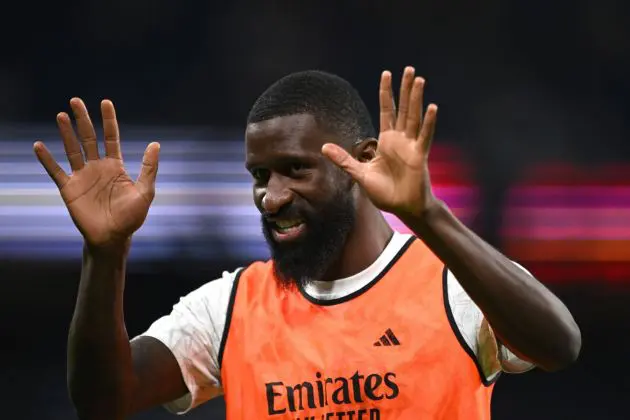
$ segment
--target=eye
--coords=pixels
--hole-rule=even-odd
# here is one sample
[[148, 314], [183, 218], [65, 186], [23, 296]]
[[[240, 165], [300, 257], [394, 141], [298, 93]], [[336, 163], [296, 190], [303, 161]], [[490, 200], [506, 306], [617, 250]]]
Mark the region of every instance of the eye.
[[304, 172], [307, 168], [307, 166], [302, 163], [298, 162], [294, 162], [289, 165], [289, 170], [292, 175], [298, 175]]
[[251, 170], [252, 177], [258, 182], [264, 182], [268, 178], [269, 174], [268, 170], [259, 168], [255, 168]]

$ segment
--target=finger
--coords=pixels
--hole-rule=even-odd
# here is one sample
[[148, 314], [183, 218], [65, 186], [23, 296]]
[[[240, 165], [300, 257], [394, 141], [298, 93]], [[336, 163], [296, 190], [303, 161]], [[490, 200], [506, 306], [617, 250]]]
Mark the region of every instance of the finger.
[[423, 93], [425, 80], [420, 77], [416, 77], [413, 82], [413, 86], [411, 90], [409, 105], [409, 112], [406, 123], [405, 132], [406, 136], [410, 138], [417, 138], [418, 136], [422, 121], [423, 102]]
[[120, 144], [119, 128], [118, 125], [114, 105], [110, 100], [103, 100], [101, 103], [101, 111], [103, 122], [104, 135], [106, 156], [112, 158], [122, 160], [122, 154]]
[[384, 71], [381, 76], [379, 91], [380, 117], [380, 130], [381, 132], [393, 129], [395, 122], [395, 108], [391, 85], [391, 73], [388, 71]]
[[76, 121], [77, 129], [86, 158], [88, 161], [93, 160], [99, 160], [99, 155], [96, 134], [84, 102], [79, 98], [72, 98], [70, 104]]
[[63, 170], [43, 143], [39, 141], [34, 143], [33, 149], [36, 156], [48, 174], [55, 183], [59, 189], [62, 189], [68, 181], [69, 177]]
[[430, 104], [427, 109], [423, 123], [420, 131], [418, 145], [421, 149], [424, 154], [428, 155], [433, 139], [435, 132], [437, 119], [437, 115], [438, 107], [434, 104]]
[[339, 146], [331, 143], [328, 143], [322, 146], [322, 153], [336, 165], [342, 169], [358, 182], [362, 185], [364, 174], [364, 164], [353, 158], [349, 153]]
[[78, 171], [84, 167], [84, 157], [80, 145], [73, 128], [68, 114], [62, 112], [57, 115], [57, 124], [63, 143], [65, 152], [72, 171]]
[[152, 142], [147, 147], [144, 153], [141, 170], [137, 180], [136, 185], [142, 195], [146, 197], [149, 202], [153, 200], [155, 193], [155, 185], [158, 167], [160, 144], [156, 142]]
[[406, 127], [407, 119], [409, 111], [409, 101], [412, 88], [414, 81], [415, 69], [409, 65], [404, 70], [400, 88], [399, 97], [398, 112], [396, 118], [395, 129], [399, 131], [404, 131]]

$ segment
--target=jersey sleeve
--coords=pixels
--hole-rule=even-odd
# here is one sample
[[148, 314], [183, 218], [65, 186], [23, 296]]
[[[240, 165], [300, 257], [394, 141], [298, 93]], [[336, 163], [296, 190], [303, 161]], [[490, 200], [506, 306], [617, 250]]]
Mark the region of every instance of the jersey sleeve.
[[[453, 318], [460, 333], [469, 349], [475, 356], [478, 364], [487, 381], [492, 381], [500, 372], [513, 373], [523, 373], [536, 367], [532, 363], [521, 359], [498, 341], [480, 309], [466, 292], [450, 270], [448, 270], [446, 284], [449, 303]], [[521, 268], [526, 271], [523, 267], [517, 264]]]
[[141, 336], [150, 336], [160, 341], [168, 347], [178, 362], [188, 393], [179, 399], [165, 404], [165, 408], [172, 413], [183, 414], [211, 399], [222, 394], [220, 369], [218, 359], [221, 340], [225, 326], [229, 300], [236, 273], [236, 272], [224, 272], [221, 278], [209, 282], [180, 299], [173, 307], [171, 313], [156, 320]]

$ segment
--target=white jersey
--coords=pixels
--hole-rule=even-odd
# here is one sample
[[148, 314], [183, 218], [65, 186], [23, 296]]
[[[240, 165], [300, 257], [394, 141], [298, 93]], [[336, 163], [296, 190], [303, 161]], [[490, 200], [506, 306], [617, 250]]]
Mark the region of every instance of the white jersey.
[[[178, 413], [183, 413], [212, 398], [222, 394], [220, 369], [218, 356], [225, 327], [230, 297], [237, 271], [224, 272], [221, 278], [209, 282], [182, 298], [175, 304], [171, 313], [155, 321], [143, 335], [153, 337], [165, 344], [172, 352], [179, 364], [189, 392], [186, 396], [167, 405], [168, 410]], [[481, 311], [464, 290], [452, 273], [448, 270], [446, 282], [448, 303], [459, 334], [469, 353], [475, 357], [480, 370], [486, 381], [491, 382], [501, 372], [518, 373], [533, 369], [532, 363], [521, 360], [506, 348], [497, 342], [487, 324]], [[409, 239], [410, 235], [396, 232], [377, 260], [364, 270], [350, 277], [328, 282], [315, 281], [305, 286], [305, 292], [314, 299], [323, 300], [339, 299], [355, 292], [369, 283], [384, 270]]]

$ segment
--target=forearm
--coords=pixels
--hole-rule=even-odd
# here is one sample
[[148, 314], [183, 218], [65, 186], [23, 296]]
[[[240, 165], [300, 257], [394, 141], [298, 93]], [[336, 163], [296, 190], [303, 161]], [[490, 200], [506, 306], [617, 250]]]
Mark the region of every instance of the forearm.
[[68, 338], [68, 384], [71, 397], [81, 420], [113, 420], [122, 419], [127, 411], [129, 391], [133, 386], [133, 371], [130, 345], [124, 322], [123, 307], [123, 296], [127, 246], [104, 252], [91, 251], [84, 247], [83, 264], [77, 300]]
[[546, 370], [557, 370], [571, 363], [577, 358], [581, 345], [580, 331], [566, 306], [542, 284], [484, 241], [465, 226], [450, 212], [445, 204], [441, 202], [421, 217], [409, 217], [404, 221], [449, 268], [472, 299], [479, 306], [496, 334], [506, 346], [516, 354], [529, 360]]

